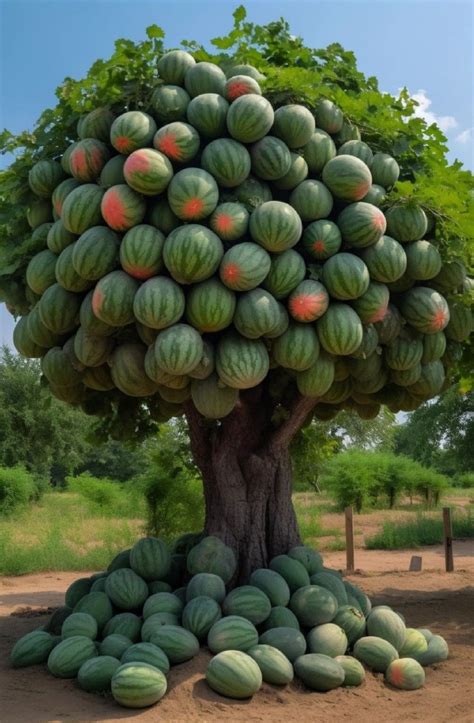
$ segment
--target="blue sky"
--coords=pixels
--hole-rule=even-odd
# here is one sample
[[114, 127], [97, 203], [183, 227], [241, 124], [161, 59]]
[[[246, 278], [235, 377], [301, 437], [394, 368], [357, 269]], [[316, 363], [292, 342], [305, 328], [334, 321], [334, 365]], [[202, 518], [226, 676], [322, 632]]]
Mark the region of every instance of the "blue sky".
[[[468, 168], [473, 168], [474, 131], [473, 104], [473, 3], [462, 0], [435, 2], [428, 0], [327, 0], [251, 0], [245, 3], [250, 20], [263, 24], [284, 15], [289, 22], [293, 33], [302, 36], [308, 45], [319, 48], [335, 41], [355, 52], [360, 68], [365, 74], [378, 76], [381, 90], [396, 93], [404, 84], [420, 101], [420, 111], [431, 121], [437, 121], [448, 137], [451, 159], [459, 158]], [[224, 34], [231, 24], [231, 12], [240, 2], [232, 0], [156, 0], [149, 2], [138, 0], [49, 0], [0, 0], [0, 125], [15, 132], [32, 127], [41, 110], [55, 103], [54, 90], [65, 76], [81, 77], [95, 59], [110, 56], [115, 38], [143, 39], [146, 26], [156, 22], [164, 28], [168, 46], [177, 46], [182, 39], [197, 39], [206, 44], [213, 36]], [[0, 343], [11, 343], [12, 320], [2, 304], [0, 308]]]

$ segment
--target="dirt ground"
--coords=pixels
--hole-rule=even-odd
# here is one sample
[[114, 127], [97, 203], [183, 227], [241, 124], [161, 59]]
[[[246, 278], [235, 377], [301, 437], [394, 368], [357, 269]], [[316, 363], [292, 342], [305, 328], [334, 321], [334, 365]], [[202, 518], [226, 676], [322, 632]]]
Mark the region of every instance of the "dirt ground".
[[[412, 551], [386, 552], [358, 550], [356, 558], [357, 572], [349, 577], [363, 588], [376, 604], [388, 603], [404, 614], [410, 627], [427, 627], [447, 638], [450, 649], [450, 660], [428, 669], [425, 688], [414, 692], [399, 691], [385, 686], [381, 675], [368, 673], [366, 681], [360, 688], [335, 690], [323, 695], [308, 691], [297, 683], [282, 689], [266, 685], [251, 701], [231, 701], [213, 693], [206, 685], [203, 674], [210, 656], [204, 652], [192, 661], [173, 668], [169, 676], [169, 691], [157, 706], [136, 712], [120, 708], [110, 699], [88, 694], [78, 689], [73, 681], [54, 679], [41, 666], [13, 671], [8, 665], [8, 654], [16, 639], [46, 621], [47, 609], [61, 604], [66, 587], [78, 577], [77, 573], [54, 573], [0, 578], [0, 723], [32, 723], [64, 721], [162, 721], [183, 723], [233, 721], [249, 721], [299, 723], [316, 720], [385, 721], [416, 721], [470, 723], [474, 720], [474, 680], [472, 676], [474, 661], [474, 548], [473, 542], [457, 542], [455, 546], [455, 573], [444, 574], [442, 548], [422, 549], [423, 570], [420, 574], [407, 572]], [[338, 568], [344, 567], [344, 553], [326, 553], [325, 558], [328, 565]]]

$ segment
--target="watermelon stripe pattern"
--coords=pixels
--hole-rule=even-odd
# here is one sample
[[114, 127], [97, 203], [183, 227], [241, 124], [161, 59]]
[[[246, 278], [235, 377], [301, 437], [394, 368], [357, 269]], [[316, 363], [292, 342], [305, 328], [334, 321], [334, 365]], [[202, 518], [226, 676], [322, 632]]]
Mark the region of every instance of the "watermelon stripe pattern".
[[87, 138], [77, 143], [71, 153], [69, 159], [69, 167], [72, 175], [77, 181], [87, 183], [95, 181], [99, 176], [103, 168], [109, 159], [110, 155], [108, 148], [102, 141], [91, 138]]
[[99, 225], [102, 221], [101, 205], [105, 191], [94, 184], [83, 184], [70, 192], [65, 199], [62, 210], [61, 219], [66, 230], [74, 234], [80, 235], [89, 228]]
[[290, 152], [286, 144], [280, 139], [270, 136], [266, 136], [251, 147], [251, 162], [252, 172], [260, 178], [268, 181], [280, 179], [289, 171], [291, 164], [291, 157]]
[[241, 144], [231, 139], [220, 139], [211, 142], [204, 150], [201, 159], [202, 167], [212, 175], [220, 186], [225, 187], [235, 187], [242, 183], [248, 176], [250, 172], [251, 162], [250, 155], [245, 147]]
[[120, 262], [124, 271], [134, 278], [141, 280], [145, 280], [159, 273], [163, 265], [162, 256], [165, 239], [164, 234], [154, 227], [146, 224], [140, 224], [130, 229], [124, 236], [120, 244]]
[[176, 121], [161, 127], [156, 133], [153, 139], [153, 144], [155, 148], [167, 157], [170, 161], [178, 163], [185, 163], [190, 161], [197, 155], [200, 145], [200, 138], [198, 133], [194, 127], [184, 122]]
[[247, 389], [258, 385], [265, 377], [269, 368], [269, 357], [264, 343], [259, 340], [250, 340], [233, 334], [224, 337], [220, 340], [217, 347], [216, 368], [218, 375], [227, 386], [237, 389]]
[[111, 127], [110, 134], [110, 140], [115, 149], [121, 154], [128, 155], [139, 148], [148, 146], [151, 142], [157, 129], [156, 123], [150, 115], [140, 111], [128, 111], [115, 119]]
[[224, 255], [220, 265], [219, 272], [220, 277], [223, 283], [229, 288], [236, 291], [247, 291], [258, 286], [267, 277], [270, 270], [272, 262], [270, 256], [261, 246], [248, 242], [244, 242], [228, 250]]
[[188, 168], [175, 174], [168, 188], [168, 199], [172, 212], [180, 219], [187, 222], [200, 220], [211, 214], [216, 207], [219, 199], [219, 191], [215, 180], [207, 171], [197, 168]]
[[149, 196], [157, 195], [163, 192], [168, 185], [173, 175], [173, 168], [168, 158], [164, 154], [152, 149], [146, 148], [135, 151], [129, 155], [124, 165], [123, 170], [124, 176], [127, 183], [131, 188], [139, 193]]
[[113, 186], [106, 191], [101, 202], [101, 213], [108, 226], [115, 231], [123, 232], [142, 222], [146, 212], [146, 203], [142, 196], [125, 184], [121, 184], [116, 186]]

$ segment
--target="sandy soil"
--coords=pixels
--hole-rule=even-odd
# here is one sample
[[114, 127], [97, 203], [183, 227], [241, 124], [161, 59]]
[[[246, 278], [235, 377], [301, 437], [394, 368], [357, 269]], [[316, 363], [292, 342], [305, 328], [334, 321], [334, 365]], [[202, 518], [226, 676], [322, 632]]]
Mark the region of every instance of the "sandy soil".
[[[412, 551], [386, 552], [358, 551], [356, 561], [358, 569], [352, 577], [377, 603], [388, 603], [404, 614], [409, 625], [428, 627], [448, 639], [451, 655], [447, 662], [428, 669], [425, 687], [418, 691], [404, 692], [385, 687], [381, 676], [368, 673], [364, 685], [356, 689], [339, 689], [323, 695], [306, 691], [297, 682], [284, 690], [267, 685], [251, 700], [243, 702], [228, 700], [212, 692], [204, 682], [203, 675], [209, 655], [203, 651], [195, 660], [172, 669], [169, 679], [169, 692], [157, 707], [135, 712], [119, 708], [108, 698], [90, 695], [78, 689], [74, 682], [54, 679], [41, 667], [13, 671], [8, 665], [8, 653], [16, 639], [45, 621], [48, 609], [61, 604], [66, 587], [78, 577], [77, 573], [53, 573], [0, 579], [0, 723], [37, 723], [45, 721], [119, 721], [127, 720], [192, 722], [251, 721], [298, 723], [317, 720], [385, 721], [473, 722], [474, 718], [474, 687], [472, 673], [474, 662], [474, 544], [457, 542], [456, 546], [455, 573], [442, 573], [443, 560], [442, 549], [432, 548], [422, 551], [424, 571], [420, 573], [406, 572]], [[344, 553], [329, 553], [325, 557], [328, 565], [344, 567]]]

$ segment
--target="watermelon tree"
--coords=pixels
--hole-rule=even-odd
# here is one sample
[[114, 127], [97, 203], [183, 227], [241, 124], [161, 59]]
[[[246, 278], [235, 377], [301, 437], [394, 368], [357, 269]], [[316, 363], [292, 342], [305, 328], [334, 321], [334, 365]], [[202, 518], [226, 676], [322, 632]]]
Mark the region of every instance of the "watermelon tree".
[[362, 76], [352, 54], [336, 44], [320, 51], [305, 47], [282, 20], [262, 27], [247, 22], [244, 8], [237, 8], [231, 33], [213, 41], [213, 52], [192, 41], [179, 50], [165, 51], [161, 28], [150, 26], [146, 42], [118, 41], [110, 61], [97, 61], [81, 82], [67, 78], [57, 91], [58, 106], [44, 112], [32, 133], [2, 134], [2, 149], [17, 158], [1, 176], [1, 297], [16, 318], [14, 342], [21, 355], [40, 358], [44, 382], [56, 397], [98, 418], [98, 434], [120, 439], [145, 437], [163, 422], [180, 415], [186, 416], [193, 455], [203, 478], [207, 534], [222, 538], [238, 555], [241, 579], [300, 542], [291, 498], [290, 442], [311, 419], [330, 420], [343, 408], [371, 420], [385, 404], [392, 412], [410, 411], [456, 382], [466, 386], [471, 326], [472, 279], [467, 276], [468, 245], [472, 238], [472, 174], [446, 160], [446, 140], [438, 128], [414, 116], [415, 104], [405, 90], [396, 98], [379, 91], [376, 79]]

